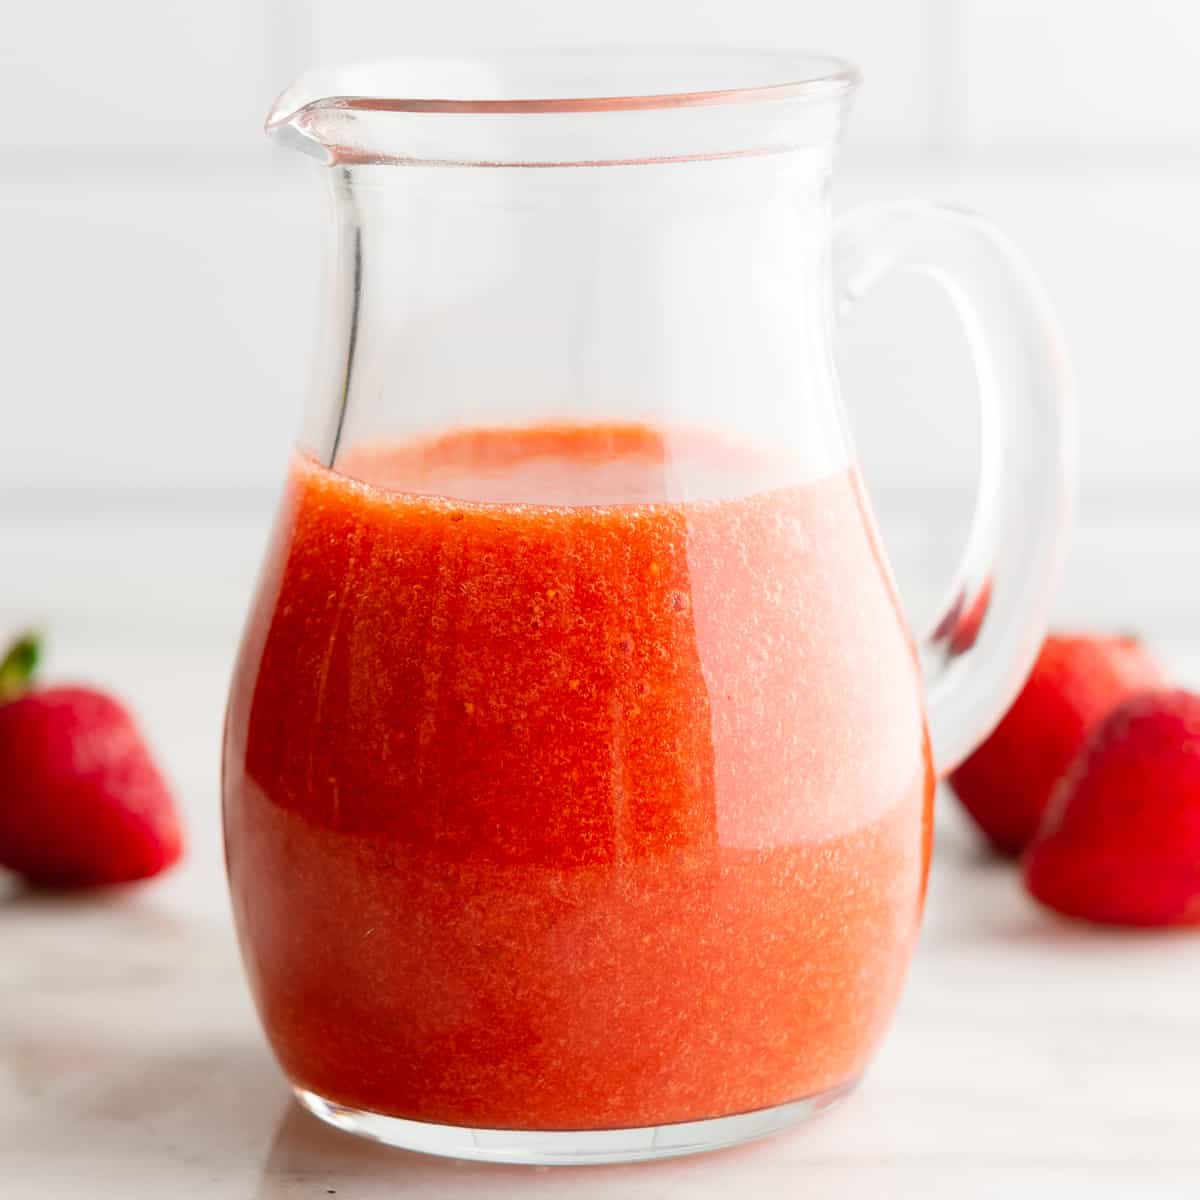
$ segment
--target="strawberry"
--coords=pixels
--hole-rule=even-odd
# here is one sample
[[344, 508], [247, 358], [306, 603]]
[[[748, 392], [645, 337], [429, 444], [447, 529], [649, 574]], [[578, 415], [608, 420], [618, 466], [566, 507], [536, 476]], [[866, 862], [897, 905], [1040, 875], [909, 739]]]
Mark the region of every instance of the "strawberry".
[[1091, 731], [1115, 706], [1136, 692], [1165, 685], [1166, 680], [1160, 667], [1136, 638], [1111, 636], [1055, 635], [1048, 637], [1020, 696], [992, 734], [950, 777], [951, 787], [996, 849], [1015, 855], [1025, 847], [1036, 832], [1054, 786]]
[[1096, 922], [1141, 926], [1200, 925], [1200, 696], [1186, 692], [1162, 690], [1134, 697], [1117, 708], [1093, 733], [1059, 785], [1045, 820], [1024, 860], [1024, 880], [1030, 892], [1044, 904], [1063, 913]]
[[80, 887], [123, 882], [155, 875], [179, 860], [182, 848], [181, 830], [169, 791], [128, 711], [113, 697], [79, 686], [27, 691], [38, 654], [36, 640], [27, 637], [18, 642], [0, 664], [0, 866], [11, 868], [39, 886]]

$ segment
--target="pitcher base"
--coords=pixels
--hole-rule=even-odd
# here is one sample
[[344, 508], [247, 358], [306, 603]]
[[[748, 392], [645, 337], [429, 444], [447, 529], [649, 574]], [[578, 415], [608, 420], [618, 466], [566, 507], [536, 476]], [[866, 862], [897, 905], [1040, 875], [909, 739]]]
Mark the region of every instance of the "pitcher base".
[[857, 1079], [825, 1091], [776, 1106], [748, 1112], [690, 1122], [607, 1130], [555, 1131], [502, 1130], [444, 1125], [399, 1118], [345, 1106], [303, 1089], [294, 1089], [299, 1102], [320, 1120], [345, 1131], [392, 1147], [455, 1159], [526, 1165], [577, 1165], [630, 1162], [671, 1157], [722, 1149], [768, 1136], [804, 1122], [836, 1104], [856, 1086]]

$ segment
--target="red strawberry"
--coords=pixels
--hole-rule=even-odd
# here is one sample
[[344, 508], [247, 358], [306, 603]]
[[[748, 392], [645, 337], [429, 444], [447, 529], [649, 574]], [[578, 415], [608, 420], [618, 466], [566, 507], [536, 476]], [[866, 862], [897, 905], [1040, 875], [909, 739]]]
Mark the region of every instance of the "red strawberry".
[[1137, 639], [1128, 637], [1073, 635], [1048, 636], [1023, 691], [993, 733], [949, 778], [953, 790], [995, 847], [1008, 854], [1018, 854], [1034, 836], [1055, 784], [1091, 731], [1114, 707], [1131, 695], [1167, 683], [1162, 670]]
[[1043, 825], [1024, 858], [1026, 886], [1037, 899], [1060, 912], [1098, 922], [1141, 926], [1200, 925], [1200, 696], [1182, 691], [1156, 691], [1132, 698], [1113, 712], [1093, 733], [1059, 785]]
[[154, 875], [179, 860], [182, 848], [181, 832], [171, 795], [129, 713], [117, 700], [96, 691], [71, 686], [24, 692], [37, 656], [36, 642], [27, 638], [16, 644], [0, 665], [0, 863], [42, 886], [77, 887], [124, 882]]

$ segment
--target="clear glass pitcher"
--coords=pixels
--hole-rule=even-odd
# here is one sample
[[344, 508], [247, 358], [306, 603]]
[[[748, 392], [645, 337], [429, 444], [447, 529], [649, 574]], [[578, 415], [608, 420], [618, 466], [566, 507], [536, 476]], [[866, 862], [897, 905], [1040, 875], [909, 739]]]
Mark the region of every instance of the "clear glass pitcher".
[[[330, 1123], [399, 1145], [462, 1157], [531, 1162], [622, 1160], [713, 1148], [779, 1129], [827, 1106], [858, 1081], [890, 1020], [915, 939], [928, 864], [933, 783], [984, 735], [1019, 688], [1040, 640], [1062, 545], [1071, 473], [1069, 374], [1053, 317], [1026, 264], [988, 224], [958, 211], [911, 205], [862, 209], [831, 227], [827, 185], [857, 73], [837, 59], [785, 53], [605, 53], [506, 54], [486, 61], [389, 63], [314, 74], [283, 95], [267, 122], [272, 135], [318, 158], [333, 204], [311, 400], [236, 668], [226, 728], [224, 794], [228, 867], [240, 941], [265, 1030], [302, 1103]], [[984, 415], [982, 486], [965, 560], [933, 633], [915, 646], [903, 618], [846, 432], [833, 357], [837, 313], [890, 270], [922, 268], [946, 285], [975, 356]]]

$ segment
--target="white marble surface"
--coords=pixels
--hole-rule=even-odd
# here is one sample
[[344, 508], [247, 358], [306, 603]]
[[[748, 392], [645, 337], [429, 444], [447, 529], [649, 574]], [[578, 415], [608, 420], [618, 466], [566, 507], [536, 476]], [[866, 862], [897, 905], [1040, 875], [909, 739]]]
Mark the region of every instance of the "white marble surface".
[[[0, 522], [0, 555], [13, 569], [0, 592], [0, 628], [45, 610], [56, 634], [50, 673], [106, 681], [133, 700], [176, 783], [192, 834], [190, 862], [168, 878], [107, 896], [57, 898], [27, 893], [0, 879], [0, 1196], [5, 1200], [129, 1200], [419, 1196], [431, 1200], [540, 1196], [555, 1200], [774, 1197], [1194, 1197], [1199, 1194], [1200, 937], [1095, 931], [1056, 920], [1026, 898], [1012, 869], [981, 854], [950, 799], [940, 798], [938, 840], [923, 936], [899, 1016], [865, 1085], [844, 1106], [799, 1131], [744, 1148], [687, 1160], [625, 1167], [530, 1169], [454, 1164], [374, 1147], [324, 1128], [294, 1107], [259, 1033], [237, 959], [221, 877], [216, 791], [218, 734], [232, 637], [261, 534], [258, 520], [187, 523], [161, 511], [124, 524], [110, 515]], [[1143, 618], [1184, 680], [1200, 682], [1200, 643], [1181, 637], [1184, 602], [1176, 589]], [[1127, 579], [1108, 544], [1076, 567], [1074, 620], [1106, 615], [1115, 584]]]

